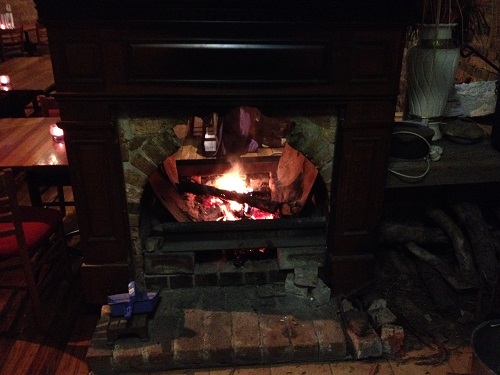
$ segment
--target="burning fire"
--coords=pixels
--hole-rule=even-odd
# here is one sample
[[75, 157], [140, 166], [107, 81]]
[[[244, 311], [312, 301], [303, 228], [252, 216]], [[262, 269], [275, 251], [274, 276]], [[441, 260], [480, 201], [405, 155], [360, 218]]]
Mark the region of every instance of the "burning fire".
[[[219, 208], [221, 215], [216, 221], [233, 221], [245, 219], [256, 220], [269, 219], [273, 219], [277, 217], [277, 215], [260, 210], [245, 203], [241, 203], [234, 201], [211, 196], [204, 201], [207, 208]], [[207, 185], [216, 187], [216, 188], [239, 193], [250, 194], [254, 192], [254, 189], [248, 186], [246, 176], [242, 174], [237, 166], [230, 171], [221, 176], [215, 177], [211, 181], [207, 181]]]

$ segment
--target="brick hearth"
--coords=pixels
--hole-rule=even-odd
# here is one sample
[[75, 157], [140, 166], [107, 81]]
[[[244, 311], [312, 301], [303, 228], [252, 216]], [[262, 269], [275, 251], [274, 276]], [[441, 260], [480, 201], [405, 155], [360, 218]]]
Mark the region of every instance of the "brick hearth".
[[227, 287], [213, 287], [162, 291], [160, 302], [148, 325], [149, 341], [143, 341], [137, 336], [121, 337], [109, 344], [107, 340], [107, 329], [110, 318], [109, 307], [105, 306], [87, 354], [87, 362], [95, 375], [117, 373], [159, 371], [177, 368], [189, 368], [246, 364], [345, 359], [347, 355], [347, 346], [339, 319], [331, 302], [321, 306], [314, 306], [312, 301], [285, 293], [283, 285], [267, 285], [261, 286]]

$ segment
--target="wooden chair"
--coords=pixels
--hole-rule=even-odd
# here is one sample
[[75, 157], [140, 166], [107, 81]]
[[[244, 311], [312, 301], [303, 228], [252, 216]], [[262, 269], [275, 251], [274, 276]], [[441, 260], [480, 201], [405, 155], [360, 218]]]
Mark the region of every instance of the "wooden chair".
[[[75, 206], [74, 201], [65, 201], [64, 186], [71, 186], [71, 184], [68, 167], [63, 168], [54, 168], [50, 171], [40, 171], [32, 169], [26, 172], [26, 181], [32, 205], [43, 207], [48, 207], [57, 206], [65, 214], [67, 206]], [[59, 108], [56, 99], [51, 96], [40, 95], [37, 99], [44, 117], [59, 117]], [[43, 194], [49, 187], [56, 187], [57, 193], [55, 199], [45, 200]]]
[[[61, 212], [65, 217], [66, 214], [66, 207], [75, 205], [74, 201], [67, 201], [65, 197], [64, 186], [71, 186], [71, 183], [68, 168], [64, 167], [58, 168], [54, 167], [52, 171], [41, 171], [34, 169], [27, 170], [25, 178], [27, 185], [31, 203], [33, 206], [42, 207], [58, 207]], [[56, 187], [56, 192], [55, 197], [45, 197], [45, 194], [50, 187]]]
[[35, 28], [36, 30], [37, 44], [48, 44], [48, 42], [47, 29], [41, 23], [37, 22], [36, 21]]
[[43, 95], [39, 95], [37, 99], [38, 100], [38, 104], [41, 110], [43, 118], [44, 117], [59, 117], [60, 115], [59, 107], [56, 98], [52, 96]]
[[24, 31], [23, 26], [19, 26], [12, 29], [0, 29], [0, 45], [2, 61], [5, 61], [13, 57], [26, 56], [25, 46]]
[[4, 266], [0, 272], [6, 272], [14, 266], [21, 266], [24, 271], [25, 283], [31, 301], [33, 317], [37, 326], [41, 332], [47, 332], [53, 316], [51, 312], [57, 311], [58, 306], [64, 294], [72, 281], [72, 273], [64, 238], [62, 215], [59, 210], [41, 208], [30, 206], [18, 206], [17, 191], [11, 169], [0, 170], [0, 265]]
[[35, 26], [36, 34], [36, 49], [38, 54], [48, 54], [49, 52], [49, 42], [47, 33], [47, 29], [41, 23], [37, 22], [36, 22]]

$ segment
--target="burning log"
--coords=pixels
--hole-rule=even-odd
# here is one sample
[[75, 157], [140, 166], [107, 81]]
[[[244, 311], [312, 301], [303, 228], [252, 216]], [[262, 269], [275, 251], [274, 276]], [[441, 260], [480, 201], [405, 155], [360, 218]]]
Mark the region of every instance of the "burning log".
[[247, 204], [251, 206], [270, 213], [276, 213], [282, 210], [283, 206], [287, 204], [268, 200], [253, 196], [247, 193], [240, 193], [221, 189], [211, 186], [204, 185], [189, 181], [183, 180], [176, 184], [180, 192], [187, 192], [198, 195], [209, 195], [229, 200], [235, 201], [242, 204]]

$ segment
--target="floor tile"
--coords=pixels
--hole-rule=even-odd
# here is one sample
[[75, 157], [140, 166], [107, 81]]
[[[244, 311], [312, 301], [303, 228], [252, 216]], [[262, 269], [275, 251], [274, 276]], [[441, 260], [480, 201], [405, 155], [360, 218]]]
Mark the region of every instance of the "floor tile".
[[[209, 370], [195, 370], [184, 369], [180, 370], [172, 370], [156, 372], [150, 372], [147, 374], [152, 375], [210, 375], [210, 374]], [[140, 374], [138, 373], [137, 375], [142, 375], [142, 373]], [[136, 374], [131, 374], [134, 375]]]
[[234, 374], [235, 369], [233, 368], [226, 368], [222, 369], [211, 369], [209, 373], [211, 375], [229, 375]]
[[305, 363], [296, 363], [298, 364], [276, 365], [271, 366], [271, 375], [332, 375], [331, 369], [329, 364], [327, 363], [322, 364], [318, 363], [311, 364]]
[[333, 375], [393, 375], [391, 367], [387, 361], [383, 360], [367, 360], [365, 361], [346, 361], [331, 363], [330, 365]]
[[448, 361], [449, 364], [453, 371], [453, 372], [466, 374], [470, 373], [472, 364], [472, 360], [473, 352], [471, 347], [466, 347], [454, 350]]
[[230, 369], [230, 371], [225, 373], [210, 372], [210, 375], [271, 375], [269, 367], [266, 365], [261, 366], [263, 367], [241, 367]]
[[391, 368], [394, 375], [447, 375], [452, 372], [453, 372], [450, 366], [445, 362], [438, 365], [420, 365], [413, 363], [399, 363], [391, 362]]

